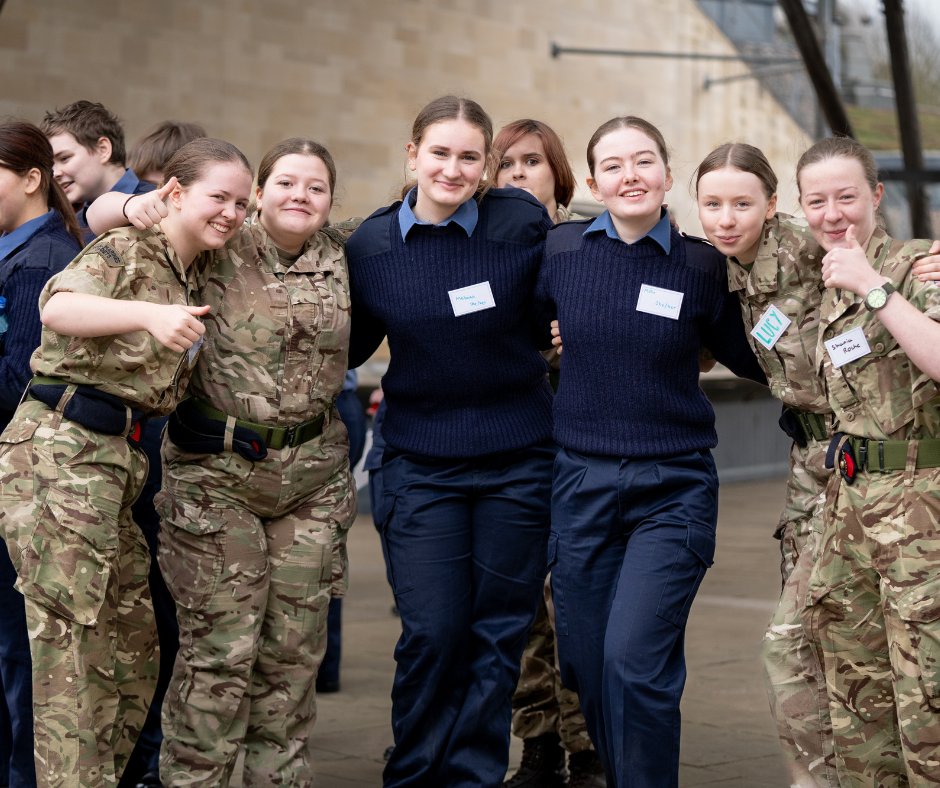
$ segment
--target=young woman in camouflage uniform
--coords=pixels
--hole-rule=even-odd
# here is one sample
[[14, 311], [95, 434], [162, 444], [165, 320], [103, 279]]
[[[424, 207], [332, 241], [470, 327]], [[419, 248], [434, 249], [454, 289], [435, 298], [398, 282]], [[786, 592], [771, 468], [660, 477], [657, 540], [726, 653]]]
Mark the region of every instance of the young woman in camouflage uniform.
[[781, 542], [782, 594], [764, 639], [763, 658], [769, 682], [770, 703], [791, 774], [791, 784], [803, 787], [838, 785], [834, 770], [831, 727], [825, 681], [817, 655], [802, 626], [801, 611], [821, 525], [825, 488], [829, 475], [823, 465], [834, 418], [816, 364], [816, 346], [822, 295], [821, 252], [805, 222], [776, 212], [776, 176], [761, 150], [744, 143], [726, 143], [708, 154], [698, 167], [696, 184], [699, 218], [708, 239], [727, 257], [729, 289], [739, 295], [744, 323], [753, 349], [768, 378], [772, 394], [785, 404], [782, 421], [793, 438], [785, 506], [774, 534]]
[[137, 445], [142, 417], [169, 413], [183, 396], [196, 360], [207, 307], [199, 304], [197, 280], [211, 264], [204, 251], [222, 247], [245, 219], [252, 174], [244, 156], [230, 144], [208, 138], [183, 147], [167, 165], [176, 185], [168, 192], [168, 217], [154, 230], [123, 229], [102, 236], [46, 285], [40, 298], [43, 341], [30, 362], [36, 377], [0, 440], [0, 522], [25, 600], [32, 658], [37, 778], [39, 786], [113, 786], [119, 778], [146, 714], [156, 677], [156, 635], [147, 584], [148, 556], [146, 544], [129, 511], [146, 478], [147, 460]]
[[[329, 152], [314, 141], [292, 138], [268, 151], [259, 168], [256, 211], [217, 260], [201, 296], [213, 309], [206, 323], [206, 342], [186, 401], [171, 418], [164, 446], [164, 484], [157, 503], [162, 515], [160, 565], [177, 605], [181, 646], [165, 705], [161, 779], [167, 784], [228, 785], [240, 748], [245, 751], [243, 786], [310, 785], [313, 779], [309, 740], [316, 714], [314, 682], [324, 651], [329, 597], [343, 594], [346, 586], [345, 535], [355, 515], [355, 494], [349, 469], [347, 432], [334, 407], [347, 367], [350, 310], [343, 235], [326, 226], [335, 187], [335, 167]], [[126, 207], [129, 220], [143, 226], [162, 216], [165, 207], [157, 194], [137, 197]], [[101, 202], [95, 221], [106, 222], [115, 205]]]
[[815, 238], [825, 251], [822, 272], [824, 285], [817, 357], [838, 430], [830, 445], [831, 464], [837, 468], [829, 484], [820, 554], [810, 578], [805, 621], [821, 645], [829, 694], [838, 772], [841, 786], [923, 786], [940, 784], [940, 495], [940, 292], [940, 288], [913, 275], [913, 263], [928, 253], [928, 241], [895, 241], [878, 225], [877, 211], [883, 192], [872, 155], [852, 139], [830, 138], [815, 144], [801, 157], [797, 170], [801, 204]]

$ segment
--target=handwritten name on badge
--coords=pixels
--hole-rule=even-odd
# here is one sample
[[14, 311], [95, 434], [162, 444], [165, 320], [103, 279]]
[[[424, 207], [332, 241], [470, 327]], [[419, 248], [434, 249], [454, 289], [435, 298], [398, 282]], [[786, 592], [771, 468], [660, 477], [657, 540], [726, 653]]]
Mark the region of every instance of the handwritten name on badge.
[[642, 312], [677, 320], [680, 314], [683, 297], [683, 293], [645, 284], [641, 284], [636, 310]]
[[772, 349], [778, 340], [785, 332], [792, 321], [775, 306], [771, 304], [755, 325], [750, 334], [762, 345], [767, 349]]
[[448, 291], [455, 317], [495, 307], [495, 302], [489, 282], [485, 281], [480, 283], [457, 289]]
[[824, 342], [834, 367], [838, 368], [845, 364], [870, 354], [871, 350], [863, 331], [860, 326]]

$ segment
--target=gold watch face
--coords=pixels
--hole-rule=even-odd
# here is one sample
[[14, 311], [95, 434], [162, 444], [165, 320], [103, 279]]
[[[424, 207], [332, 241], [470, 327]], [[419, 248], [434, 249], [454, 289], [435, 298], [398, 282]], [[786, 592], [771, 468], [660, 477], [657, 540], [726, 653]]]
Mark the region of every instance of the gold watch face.
[[869, 292], [866, 297], [866, 304], [870, 310], [877, 310], [884, 306], [887, 300], [887, 294], [882, 287], [878, 287]]

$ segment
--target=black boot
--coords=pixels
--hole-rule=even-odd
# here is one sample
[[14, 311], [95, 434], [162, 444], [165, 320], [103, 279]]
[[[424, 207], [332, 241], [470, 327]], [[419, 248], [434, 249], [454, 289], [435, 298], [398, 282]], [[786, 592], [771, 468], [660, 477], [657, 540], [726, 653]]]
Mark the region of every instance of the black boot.
[[523, 740], [523, 752], [520, 766], [514, 776], [503, 783], [504, 788], [561, 788], [565, 787], [564, 772], [564, 753], [557, 734], [551, 733]]
[[607, 784], [602, 765], [595, 751], [590, 749], [569, 755], [568, 762], [568, 788], [604, 788]]

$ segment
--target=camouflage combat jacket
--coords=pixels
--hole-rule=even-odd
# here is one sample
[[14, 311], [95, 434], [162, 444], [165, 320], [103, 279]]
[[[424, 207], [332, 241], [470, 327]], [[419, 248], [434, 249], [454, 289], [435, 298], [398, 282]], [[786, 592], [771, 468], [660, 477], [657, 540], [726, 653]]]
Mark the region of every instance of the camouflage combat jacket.
[[[745, 265], [732, 258], [727, 259], [729, 290], [739, 295], [743, 320], [758, 361], [765, 373], [773, 396], [790, 406], [814, 413], [827, 414], [831, 412], [823, 383], [818, 374], [816, 359], [820, 306], [824, 290], [821, 274], [822, 251], [813, 238], [804, 220], [778, 214], [765, 224], [763, 235], [754, 264]], [[792, 322], [769, 349], [750, 333], [772, 305]]]
[[[63, 336], [43, 327], [40, 348], [33, 352], [30, 363], [34, 374], [58, 378], [70, 383], [93, 386], [117, 397], [151, 415], [165, 415], [174, 409], [184, 394], [198, 356], [198, 346], [183, 352], [174, 351], [162, 345], [146, 330], [108, 336], [87, 338]], [[200, 304], [196, 278], [211, 263], [208, 254], [200, 255], [186, 268], [158, 226], [148, 230], [125, 227], [104, 234], [86, 248], [62, 271], [50, 279], [39, 296], [40, 311], [52, 295], [58, 292], [74, 292], [121, 300], [196, 306]]]
[[[840, 431], [861, 437], [907, 440], [940, 436], [940, 390], [937, 383], [913, 365], [897, 341], [875, 314], [865, 308], [864, 299], [849, 291], [831, 290], [826, 292], [821, 308], [821, 331], [817, 353], [821, 372], [826, 381], [831, 405], [835, 412]], [[867, 247], [867, 258], [874, 269], [888, 278], [902, 296], [935, 321], [940, 321], [940, 285], [921, 282], [911, 275], [911, 267], [916, 260], [926, 255], [931, 242], [917, 240], [904, 242], [895, 240], [877, 227]], [[838, 337], [857, 327], [862, 328], [871, 352], [836, 369], [825, 347], [825, 341]]]
[[206, 341], [192, 384], [191, 393], [233, 417], [274, 426], [288, 426], [309, 420], [330, 409], [341, 389], [347, 366], [350, 325], [350, 296], [342, 235], [327, 227], [308, 241], [297, 260], [285, 267], [258, 217], [254, 216], [218, 260], [201, 293], [205, 303], [213, 307], [206, 319]]

